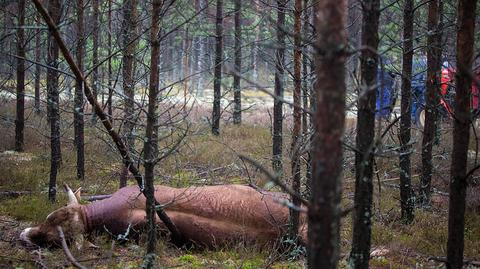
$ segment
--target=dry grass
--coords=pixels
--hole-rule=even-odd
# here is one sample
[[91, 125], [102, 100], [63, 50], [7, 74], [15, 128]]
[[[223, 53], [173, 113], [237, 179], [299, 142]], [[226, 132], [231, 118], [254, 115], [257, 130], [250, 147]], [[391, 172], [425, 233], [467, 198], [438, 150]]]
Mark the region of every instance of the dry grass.
[[[268, 111], [261, 110], [245, 117], [247, 124], [241, 126], [223, 125], [221, 136], [212, 136], [204, 117], [208, 117], [208, 109], [197, 108], [191, 116], [193, 127], [179, 151], [157, 165], [157, 184], [167, 184], [175, 186], [188, 186], [194, 184], [248, 183], [252, 182], [262, 185], [267, 180], [253, 167], [242, 163], [237, 154], [252, 156], [265, 166], [270, 168], [271, 141]], [[0, 190], [32, 191], [32, 195], [0, 201], [0, 237], [5, 240], [0, 242], [0, 266], [32, 268], [38, 256], [18, 245], [15, 239], [19, 231], [31, 222], [39, 222], [54, 208], [61, 206], [65, 199], [60, 192], [59, 202], [52, 204], [46, 201], [49, 172], [49, 150], [48, 127], [45, 116], [35, 114], [28, 108], [28, 127], [25, 133], [27, 154], [19, 157], [0, 155]], [[375, 181], [375, 190], [372, 246], [386, 248], [389, 253], [371, 260], [371, 268], [410, 268], [418, 266], [433, 267], [440, 265], [427, 260], [429, 256], [445, 256], [447, 232], [447, 204], [442, 196], [437, 196], [441, 202], [429, 210], [417, 209], [415, 221], [410, 225], [404, 225], [399, 222], [399, 190], [382, 185], [380, 192]], [[109, 193], [117, 188], [121, 164], [118, 154], [104, 142], [109, 140], [101, 130], [88, 125], [86, 131], [86, 180], [80, 183], [75, 177], [75, 156], [72, 140], [71, 127], [67, 123], [63, 129], [62, 144], [63, 163], [58, 176], [58, 183], [67, 182], [74, 187], [82, 186], [86, 193], [92, 194]], [[215, 250], [179, 250], [160, 241], [158, 249], [159, 263], [164, 267], [193, 268], [261, 268], [280, 258], [278, 252], [242, 246], [230, 249]], [[92, 238], [101, 249], [74, 253], [83, 263], [96, 268], [115, 268], [136, 267], [140, 264], [143, 253], [143, 240], [112, 247], [112, 239], [105, 235]], [[437, 190], [448, 191], [449, 155], [451, 148], [451, 129], [444, 129], [439, 145], [435, 146], [435, 172], [432, 182]], [[467, 216], [465, 254], [467, 258], [480, 259], [480, 217], [477, 211], [468, 211]], [[354, 190], [352, 152], [346, 151], [344, 164], [345, 173], [342, 204], [346, 207], [352, 204]], [[378, 180], [398, 177], [397, 156], [377, 159]], [[13, 148], [13, 123], [2, 119], [0, 123], [0, 152]], [[60, 250], [41, 250], [42, 260], [51, 267], [65, 267], [63, 255]], [[343, 219], [341, 230], [341, 242], [342, 252], [346, 258], [350, 248], [351, 232], [351, 218]], [[285, 131], [284, 173], [289, 181], [289, 128], [287, 124]], [[284, 258], [274, 262], [272, 268], [301, 268], [304, 261], [288, 262]], [[413, 174], [420, 173], [420, 149], [417, 142], [412, 158]], [[0, 105], [0, 116], [11, 119], [14, 114], [13, 104]], [[385, 150], [398, 144], [398, 136], [394, 130], [383, 143]], [[355, 120], [347, 120], [347, 141], [354, 142], [352, 129], [355, 124]], [[71, 122], [71, 113], [64, 112], [61, 117], [67, 122]], [[414, 138], [419, 143], [421, 134], [415, 130]], [[345, 269], [347, 261], [345, 257], [341, 262], [341, 267]], [[418, 177], [414, 177], [413, 185], [418, 186]], [[478, 197], [478, 192], [470, 190], [473, 197]], [[398, 185], [398, 179], [387, 182]]]

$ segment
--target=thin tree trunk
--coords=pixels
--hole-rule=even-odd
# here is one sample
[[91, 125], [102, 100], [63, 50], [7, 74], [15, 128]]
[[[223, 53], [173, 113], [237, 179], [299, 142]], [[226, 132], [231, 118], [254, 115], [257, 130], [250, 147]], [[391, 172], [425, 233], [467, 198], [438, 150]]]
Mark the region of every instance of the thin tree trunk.
[[[275, 84], [274, 95], [280, 98], [283, 98], [284, 92], [284, 65], [285, 43], [285, 22], [286, 0], [277, 0], [277, 21], [276, 26], [277, 36], [275, 70]], [[277, 99], [274, 99], [273, 116], [273, 142], [272, 151], [273, 155], [272, 162], [273, 169], [278, 175], [283, 173], [282, 155], [283, 133], [282, 129], [283, 125], [283, 103]]]
[[[74, 107], [74, 131], [75, 143], [77, 158], [77, 179], [83, 180], [85, 175], [84, 162], [84, 112], [83, 105], [84, 101], [83, 90], [83, 82], [77, 79], [75, 88]], [[77, 33], [76, 56], [77, 65], [80, 70], [83, 70], [83, 60], [85, 47], [84, 34], [84, 0], [77, 0]]]
[[[304, 108], [308, 108], [312, 111], [315, 111], [316, 104], [315, 97], [315, 93], [311, 86], [311, 80], [307, 80], [309, 77], [308, 69], [310, 68], [310, 72], [315, 72], [314, 61], [312, 58], [309, 62], [309, 56], [311, 57], [310, 51], [313, 51], [310, 45], [304, 49], [303, 55], [303, 65], [304, 81], [303, 85], [304, 97], [303, 104], [304, 102]], [[304, 38], [310, 37], [312, 41], [315, 37], [315, 30], [310, 26], [314, 16], [310, 16], [312, 8], [307, 8], [309, 5], [308, 0], [305, 0], [305, 9], [304, 13], [305, 15], [305, 19], [303, 28], [304, 34]], [[306, 179], [306, 185], [307, 195], [311, 195], [312, 175], [312, 159], [314, 149], [310, 147], [306, 154], [306, 171], [305, 175]], [[304, 113], [304, 120], [309, 125], [303, 126], [305, 138], [307, 133], [311, 131], [308, 138], [310, 143], [312, 143], [315, 132], [313, 128], [313, 119], [307, 114], [309, 113]]]
[[186, 102], [187, 97], [187, 93], [189, 89], [189, 78], [190, 74], [189, 69], [189, 60], [190, 56], [191, 42], [189, 36], [188, 26], [186, 24], [185, 28], [183, 42], [183, 75], [184, 79], [183, 83], [184, 89], [184, 102]]
[[447, 268], [452, 269], [461, 269], [463, 265], [464, 237], [465, 225], [465, 202], [467, 182], [467, 156], [469, 141], [469, 129], [471, 117], [470, 112], [470, 92], [472, 81], [472, 65], [474, 49], [474, 39], [476, 0], [459, 0], [458, 5], [456, 63], [457, 61], [456, 84], [456, 91], [454, 115], [453, 147], [452, 154], [449, 206], [448, 237], [447, 250]]
[[[107, 103], [108, 115], [112, 122], [113, 124], [113, 116], [112, 118], [113, 113], [112, 109], [113, 87], [113, 80], [112, 61], [112, 57], [109, 57], [107, 62], [108, 68], [108, 94]], [[108, 55], [112, 55], [112, 0], [108, 0], [108, 37], [107, 41], [108, 51]]]
[[359, 94], [357, 118], [357, 134], [356, 139], [357, 151], [355, 155], [355, 162], [356, 174], [353, 223], [353, 232], [352, 249], [350, 255], [350, 266], [355, 269], [364, 268], [368, 268], [370, 254], [371, 238], [371, 218], [372, 214], [371, 210], [373, 186], [372, 182], [373, 170], [374, 146], [374, 140], [376, 76], [378, 61], [377, 49], [379, 41], [378, 34], [379, 12], [380, 0], [368, 0], [363, 2], [362, 37], [362, 47], [369, 48], [362, 50], [360, 59], [361, 65], [361, 90]]
[[242, 50], [241, 45], [242, 47], [241, 22], [241, 0], [235, 0], [235, 8], [234, 6], [235, 12], [235, 49], [234, 47], [235, 53], [234, 57], [235, 59], [235, 71], [233, 84], [234, 92], [234, 105], [233, 120], [234, 124], [241, 124], [242, 117], [241, 96], [240, 76], [241, 72], [242, 58]]
[[[60, 124], [59, 105], [58, 72], [54, 70], [58, 68], [59, 64], [58, 61], [59, 53], [58, 46], [51, 30], [48, 35], [48, 54], [47, 59], [48, 65], [55, 69], [48, 69], [47, 76], [47, 100], [48, 116], [50, 120], [50, 124], [51, 160], [49, 190], [48, 196], [50, 201], [56, 201], [56, 180], [61, 158], [60, 137]], [[49, 7], [49, 13], [56, 25], [60, 25], [61, 9], [61, 4], [60, 0], [49, 0], [48, 9]]]
[[410, 152], [412, 147], [410, 143], [411, 135], [411, 86], [412, 72], [413, 50], [413, 38], [414, 6], [414, 0], [405, 0], [403, 19], [404, 21], [402, 67], [401, 109], [400, 130], [400, 142], [401, 150], [399, 158], [400, 174], [400, 188], [402, 220], [406, 223], [413, 221], [414, 215], [414, 197], [411, 182], [411, 173]]
[[[197, 72], [201, 72], [198, 76], [197, 80], [196, 91], [197, 96], [203, 96], [204, 89], [203, 88], [203, 79], [204, 75], [205, 63], [204, 65], [206, 50], [205, 51], [206, 44], [205, 46], [206, 41], [205, 37], [201, 36], [200, 36], [198, 40], [199, 43], [197, 63]], [[199, 10], [203, 10], [206, 6], [208, 4], [204, 2], [207, 0], [199, 0]], [[201, 20], [206, 20], [206, 16], [204, 15], [205, 9], [199, 16]]]
[[425, 123], [422, 142], [422, 170], [420, 192], [420, 202], [427, 205], [430, 203], [431, 189], [431, 181], [433, 169], [432, 158], [432, 152], [436, 129], [439, 100], [439, 92], [441, 69], [441, 43], [438, 37], [439, 33], [438, 25], [439, 19], [439, 0], [431, 0], [428, 5], [428, 30], [430, 33], [427, 38], [427, 76], [425, 98], [426, 102], [425, 109]]
[[212, 115], [212, 133], [215, 135], [219, 135], [220, 131], [220, 123], [221, 109], [220, 104], [221, 94], [222, 72], [223, 50], [223, 0], [217, 0], [216, 21], [216, 36], [215, 57], [214, 80], [214, 95]]
[[[123, 82], [123, 91], [125, 96], [124, 111], [124, 117], [123, 134], [124, 132], [127, 147], [130, 153], [134, 150], [134, 138], [133, 133], [134, 127], [134, 97], [135, 93], [134, 70], [134, 63], [135, 53], [137, 45], [136, 41], [131, 42], [135, 37], [136, 33], [137, 7], [137, 0], [128, 0], [124, 3], [123, 12], [124, 17], [123, 20], [123, 45], [124, 49], [123, 54], [123, 64], [122, 68]], [[120, 178], [120, 187], [125, 187], [127, 182], [128, 168], [125, 168]]]
[[[155, 255], [156, 236], [155, 213], [155, 206], [154, 169], [158, 150], [156, 133], [158, 132], [157, 116], [157, 98], [159, 91], [159, 83], [160, 43], [159, 39], [160, 27], [160, 13], [163, 1], [161, 0], [154, 0], [152, 4], [152, 21], [150, 39], [151, 47], [150, 70], [148, 111], [147, 116], [146, 134], [144, 147], [145, 187], [146, 204], [147, 226], [147, 255]], [[146, 268], [152, 268], [154, 263], [148, 263], [151, 265]]]
[[[252, 72], [253, 80], [256, 81], [258, 80], [259, 66], [258, 61], [259, 63], [259, 53], [260, 47], [258, 43], [259, 43], [261, 30], [261, 28], [262, 30], [261, 23], [255, 28], [255, 41], [252, 47], [253, 47], [252, 56]], [[260, 0], [253, 0], [254, 3], [252, 3], [254, 6], [254, 14], [256, 14], [256, 16], [261, 17], [259, 13], [258, 13], [260, 5]]]
[[[302, 81], [301, 79], [302, 87], [302, 101], [304, 109], [308, 109], [309, 85], [308, 76], [309, 78], [308, 69], [309, 63], [308, 65], [307, 45], [304, 45], [308, 42], [304, 42], [302, 54]], [[308, 40], [309, 30], [308, 32], [309, 26], [309, 9], [308, 8], [309, 4], [309, 0], [304, 0], [303, 20], [302, 33], [302, 37]], [[302, 128], [304, 137], [306, 137], [308, 133], [309, 125], [308, 127], [309, 121], [309, 113], [304, 112], [302, 116]]]
[[18, 0], [18, 18], [17, 41], [17, 54], [20, 58], [17, 58], [16, 77], [16, 109], [15, 132], [15, 151], [24, 151], [24, 131], [25, 121], [24, 117], [25, 111], [25, 60], [24, 62], [25, 54], [25, 34], [24, 30], [25, 20], [25, 0]]
[[316, 110], [313, 123], [316, 134], [313, 140], [313, 169], [312, 192], [308, 214], [308, 268], [314, 269], [321, 268], [330, 269], [337, 268], [340, 251], [340, 228], [341, 212], [340, 208], [342, 167], [343, 157], [342, 140], [345, 118], [345, 97], [346, 93], [345, 80], [345, 51], [337, 49], [346, 47], [345, 18], [346, 7], [345, 0], [326, 0], [317, 2], [314, 6], [314, 24], [317, 36], [315, 43], [317, 50], [325, 53], [315, 53], [315, 60], [317, 80], [314, 86], [316, 94]]
[[[41, 66], [37, 64], [35, 67], [34, 93], [34, 104], [35, 112], [38, 113], [40, 112], [40, 92], [41, 70]], [[36, 33], [35, 38], [35, 60], [38, 64], [39, 63], [41, 59], [41, 32], [38, 28], [35, 32]], [[38, 21], [40, 21], [40, 16], [38, 16]]]
[[[92, 85], [92, 89], [94, 93], [95, 98], [98, 99], [99, 81], [99, 69], [97, 66], [99, 61], [98, 58], [98, 51], [100, 39], [99, 30], [100, 32], [99, 17], [99, 0], [92, 0], [93, 9], [93, 25], [92, 34], [93, 38], [92, 59], [92, 64], [93, 68], [92, 78], [93, 82]], [[92, 112], [92, 122], [95, 123], [96, 119], [96, 114]]]
[[[294, 105], [293, 118], [294, 122], [292, 135], [291, 152], [292, 186], [292, 190], [297, 193], [300, 193], [301, 176], [300, 165], [300, 154], [302, 114], [301, 107], [301, 92], [302, 88], [301, 71], [301, 24], [302, 0], [295, 0], [294, 15], [294, 31], [296, 34], [294, 37], [294, 74], [293, 78], [294, 82], [293, 101]], [[289, 226], [290, 224], [289, 237], [295, 241], [298, 235], [299, 221], [299, 211], [291, 207], [289, 217], [290, 215]], [[300, 207], [301, 201], [293, 196], [290, 198], [294, 206]]]

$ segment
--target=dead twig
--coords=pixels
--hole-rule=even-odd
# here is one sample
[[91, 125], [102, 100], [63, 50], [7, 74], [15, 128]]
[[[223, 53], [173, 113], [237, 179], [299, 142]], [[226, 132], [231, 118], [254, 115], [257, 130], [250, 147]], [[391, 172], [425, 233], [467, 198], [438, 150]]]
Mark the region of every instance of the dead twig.
[[[464, 259], [463, 264], [466, 265], [480, 266], [480, 261], [476, 261], [468, 259]], [[446, 257], [437, 257], [433, 256], [435, 257], [429, 257], [428, 260], [430, 261], [434, 261], [446, 263], [448, 262]]]
[[10, 199], [19, 197], [19, 196], [32, 194], [32, 192], [30, 191], [0, 191], [0, 200], [6, 199]]
[[67, 258], [72, 264], [74, 266], [77, 268], [82, 269], [86, 269], [88, 268], [82, 265], [74, 258], [69, 249], [67, 245], [63, 231], [61, 227], [62, 226], [57, 226], [57, 231], [59, 235], [61, 240], [62, 248]]

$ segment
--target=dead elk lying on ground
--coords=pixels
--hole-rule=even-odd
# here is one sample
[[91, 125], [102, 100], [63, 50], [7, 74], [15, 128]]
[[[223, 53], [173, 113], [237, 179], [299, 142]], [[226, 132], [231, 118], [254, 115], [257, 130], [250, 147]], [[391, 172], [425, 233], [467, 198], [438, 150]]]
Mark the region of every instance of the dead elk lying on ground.
[[[183, 235], [196, 245], [208, 247], [224, 246], [230, 243], [241, 242], [261, 244], [273, 243], [283, 235], [288, 225], [289, 209], [280, 202], [288, 198], [286, 194], [273, 192], [260, 192], [249, 186], [235, 185], [222, 185], [218, 186], [191, 187], [187, 188], [175, 188], [164, 186], [155, 186], [155, 197], [164, 207], [167, 214]], [[107, 231], [115, 235], [125, 234], [127, 230], [139, 232], [146, 223], [145, 199], [137, 186], [131, 186], [120, 189], [109, 198], [84, 205], [79, 204], [80, 190], [73, 192], [69, 187], [65, 185], [69, 200], [68, 205], [56, 210], [48, 215], [45, 222], [37, 226], [25, 229], [20, 235], [20, 239], [31, 244], [42, 246], [60, 246], [61, 242], [56, 227], [61, 226], [68, 241], [73, 242], [79, 249], [83, 244], [84, 235], [97, 231]], [[305, 213], [302, 213], [299, 235], [302, 244], [306, 238], [307, 227]], [[157, 218], [157, 223], [160, 229], [166, 229], [162, 222]]]

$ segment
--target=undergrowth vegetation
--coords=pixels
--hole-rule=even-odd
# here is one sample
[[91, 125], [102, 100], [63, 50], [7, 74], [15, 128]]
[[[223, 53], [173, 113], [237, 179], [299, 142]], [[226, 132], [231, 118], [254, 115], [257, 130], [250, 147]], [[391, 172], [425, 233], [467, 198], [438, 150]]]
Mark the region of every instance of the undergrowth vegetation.
[[[156, 184], [165, 184], [177, 187], [196, 185], [231, 183], [264, 185], [268, 181], [256, 168], [241, 161], [237, 155], [250, 156], [266, 167], [270, 169], [271, 138], [268, 126], [263, 127], [246, 124], [239, 127], [231, 125], [223, 126], [220, 137], [210, 135], [209, 126], [196, 123], [178, 151], [157, 165]], [[417, 209], [414, 222], [410, 225], [400, 224], [399, 193], [394, 184], [398, 175], [397, 160], [396, 156], [388, 158], [379, 158], [377, 162], [377, 177], [375, 185], [372, 250], [381, 249], [384, 254], [372, 257], [371, 268], [410, 268], [422, 265], [426, 266], [439, 265], [428, 261], [430, 256], [445, 256], [448, 223], [447, 216], [448, 198], [434, 193], [437, 202], [429, 209]], [[18, 198], [0, 198], [0, 210], [2, 229], [7, 229], [12, 222], [12, 233], [2, 232], [2, 237], [14, 240], [21, 229], [32, 223], [43, 221], [48, 213], [65, 204], [66, 199], [63, 192], [59, 191], [59, 200], [53, 204], [47, 200], [49, 169], [49, 140], [47, 126], [39, 124], [43, 117], [32, 112], [29, 119], [30, 124], [26, 131], [26, 153], [10, 153], [14, 143], [13, 123], [5, 122], [0, 123], [0, 133], [4, 134], [0, 142], [0, 191], [17, 191], [22, 193]], [[118, 187], [118, 179], [122, 169], [119, 156], [107, 142], [108, 140], [98, 123], [97, 127], [89, 125], [86, 131], [86, 181], [78, 181], [75, 177], [75, 155], [71, 132], [65, 131], [62, 137], [62, 163], [58, 176], [58, 184], [68, 183], [73, 189], [82, 186], [84, 195], [106, 194], [114, 192]], [[304, 256], [289, 262], [290, 254], [275, 250], [239, 245], [233, 248], [213, 250], [197, 249], [183, 250], [170, 246], [164, 239], [158, 246], [158, 261], [163, 267], [194, 268], [303, 268], [305, 261]], [[140, 265], [144, 250], [142, 239], [119, 244], [107, 235], [93, 236], [90, 240], [101, 248], [81, 252], [72, 250], [79, 261], [96, 268], [135, 268]], [[466, 215], [465, 244], [465, 257], [473, 259], [480, 259], [480, 217], [478, 212], [469, 210]], [[8, 264], [23, 268], [35, 267], [36, 259], [28, 249], [2, 242], [0, 246], [0, 264]], [[351, 153], [346, 152], [342, 204], [345, 209], [352, 206], [354, 185]], [[341, 230], [342, 259], [340, 266], [346, 268], [351, 236], [351, 215], [343, 219]], [[42, 249], [41, 254], [43, 262], [54, 267], [68, 265], [59, 249]], [[449, 162], [438, 157], [434, 184], [437, 189], [445, 190], [448, 168], [440, 165]], [[285, 146], [284, 161], [285, 175], [289, 175], [289, 147]], [[13, 115], [13, 106], [3, 106], [0, 111], [4, 115]], [[437, 148], [438, 154], [449, 151], [441, 142]], [[385, 144], [394, 143], [396, 138], [392, 136]], [[415, 153], [413, 164], [419, 159], [419, 154]], [[414, 176], [414, 185], [418, 186], [418, 178]], [[65, 112], [63, 117], [67, 119], [72, 115]], [[418, 173], [418, 167], [413, 167], [413, 174]], [[284, 145], [290, 145], [287, 137]], [[128, 184], [136, 184], [131, 179]]]

